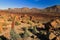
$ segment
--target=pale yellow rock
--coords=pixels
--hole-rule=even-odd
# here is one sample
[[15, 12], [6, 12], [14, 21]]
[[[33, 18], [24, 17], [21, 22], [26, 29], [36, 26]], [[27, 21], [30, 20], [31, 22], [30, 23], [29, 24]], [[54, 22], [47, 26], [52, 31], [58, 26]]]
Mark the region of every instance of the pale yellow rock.
[[56, 40], [60, 40], [60, 36], [58, 36]]
[[4, 32], [3, 31], [2, 26], [0, 26], [0, 33]]
[[43, 24], [41, 23], [39, 23], [38, 26], [40, 28], [45, 28]]
[[55, 37], [57, 36], [53, 33], [52, 32], [49, 36], [49, 38], [50, 40], [54, 38]]
[[51, 25], [54, 27], [52, 28], [56, 28], [57, 24], [56, 21], [52, 21], [54, 22], [51, 22]]

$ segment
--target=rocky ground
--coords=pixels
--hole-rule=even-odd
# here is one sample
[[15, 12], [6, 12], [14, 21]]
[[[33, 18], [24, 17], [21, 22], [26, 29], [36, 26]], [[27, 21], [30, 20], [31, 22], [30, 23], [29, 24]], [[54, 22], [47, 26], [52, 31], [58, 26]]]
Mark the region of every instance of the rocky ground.
[[[58, 18], [50, 19], [49, 22], [46, 18], [47, 21], [42, 21], [38, 20], [33, 17], [33, 18], [27, 15], [23, 15], [23, 16], [12, 14], [7, 14], [9, 13], [4, 14], [4, 11], [1, 15], [0, 13], [0, 39], [4, 40], [7, 39], [5, 40], [60, 40], [60, 18]], [[41, 19], [42, 19], [42, 18], [41, 17]], [[4, 38], [5, 38], [5, 39], [4, 39]]]

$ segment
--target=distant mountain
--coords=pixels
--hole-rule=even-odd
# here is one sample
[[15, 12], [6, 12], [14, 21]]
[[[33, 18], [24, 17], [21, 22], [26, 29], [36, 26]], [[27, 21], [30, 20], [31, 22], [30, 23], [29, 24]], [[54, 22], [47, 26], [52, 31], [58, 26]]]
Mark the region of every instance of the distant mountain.
[[55, 6], [48, 7], [44, 9], [46, 13], [47, 12], [56, 12], [60, 13], [60, 5], [53, 5]]
[[48, 7], [42, 10], [43, 9], [31, 8], [31, 9], [26, 7], [22, 8], [15, 8], [11, 9], [13, 8], [8, 8], [8, 11], [16, 12], [23, 13], [41, 13], [45, 12], [52, 13], [60, 13], [60, 5], [53, 5], [55, 6]]
[[[51, 16], [60, 16], [60, 5], [53, 5], [55, 6], [48, 7], [44, 9], [32, 8], [22, 7], [24, 8], [9, 8], [6, 10], [3, 11], [7, 12], [11, 13], [9, 12], [13, 13], [26, 14], [37, 15], [37, 16], [40, 15], [41, 17], [41, 14], [46, 15], [44, 14]], [[1, 11], [1, 10], [0, 9], [0, 11]]]
[[30, 8], [25, 7], [23, 8], [12, 8], [14, 9], [8, 8], [8, 11], [13, 12], [25, 13], [40, 13], [41, 11], [41, 9], [34, 8], [30, 9]]
[[30, 17], [32, 17], [32, 19], [36, 19], [37, 20], [38, 19], [43, 20], [41, 19], [45, 20], [45, 19], [49, 20], [53, 18], [59, 17], [60, 19], [60, 5], [53, 5], [55, 6], [48, 7], [44, 9], [32, 8], [31, 9], [26, 7], [20, 8], [9, 8], [6, 10], [0, 10], [1, 15], [4, 11], [4, 13], [8, 13], [13, 14], [11, 13], [16, 14], [18, 14], [16, 15], [22, 16], [26, 15]]

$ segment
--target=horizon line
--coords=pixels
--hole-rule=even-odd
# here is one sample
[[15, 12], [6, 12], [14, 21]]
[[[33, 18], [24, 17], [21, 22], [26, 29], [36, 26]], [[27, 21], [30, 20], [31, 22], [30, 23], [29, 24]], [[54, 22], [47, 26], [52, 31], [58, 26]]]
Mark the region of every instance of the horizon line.
[[[18, 8], [26, 8], [33, 9], [31, 8], [43, 9], [48, 8], [46, 7], [40, 7], [42, 8], [38, 7], [9, 7], [5, 8], [0, 8], [0, 10], [3, 10], [11, 8], [11, 9]], [[49, 7], [56, 6], [56, 5], [51, 5], [53, 6], [47, 6]], [[60, 5], [57, 5], [57, 6], [60, 6]]]

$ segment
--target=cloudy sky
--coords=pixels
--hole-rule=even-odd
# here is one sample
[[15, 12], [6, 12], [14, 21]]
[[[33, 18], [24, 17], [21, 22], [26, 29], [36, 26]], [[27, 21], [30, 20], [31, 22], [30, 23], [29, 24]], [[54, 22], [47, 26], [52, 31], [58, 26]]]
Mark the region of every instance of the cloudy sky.
[[37, 8], [44, 8], [55, 5], [60, 5], [60, 0], [0, 0], [0, 9], [13, 8], [21, 8], [23, 7], [34, 8], [32, 7]]

